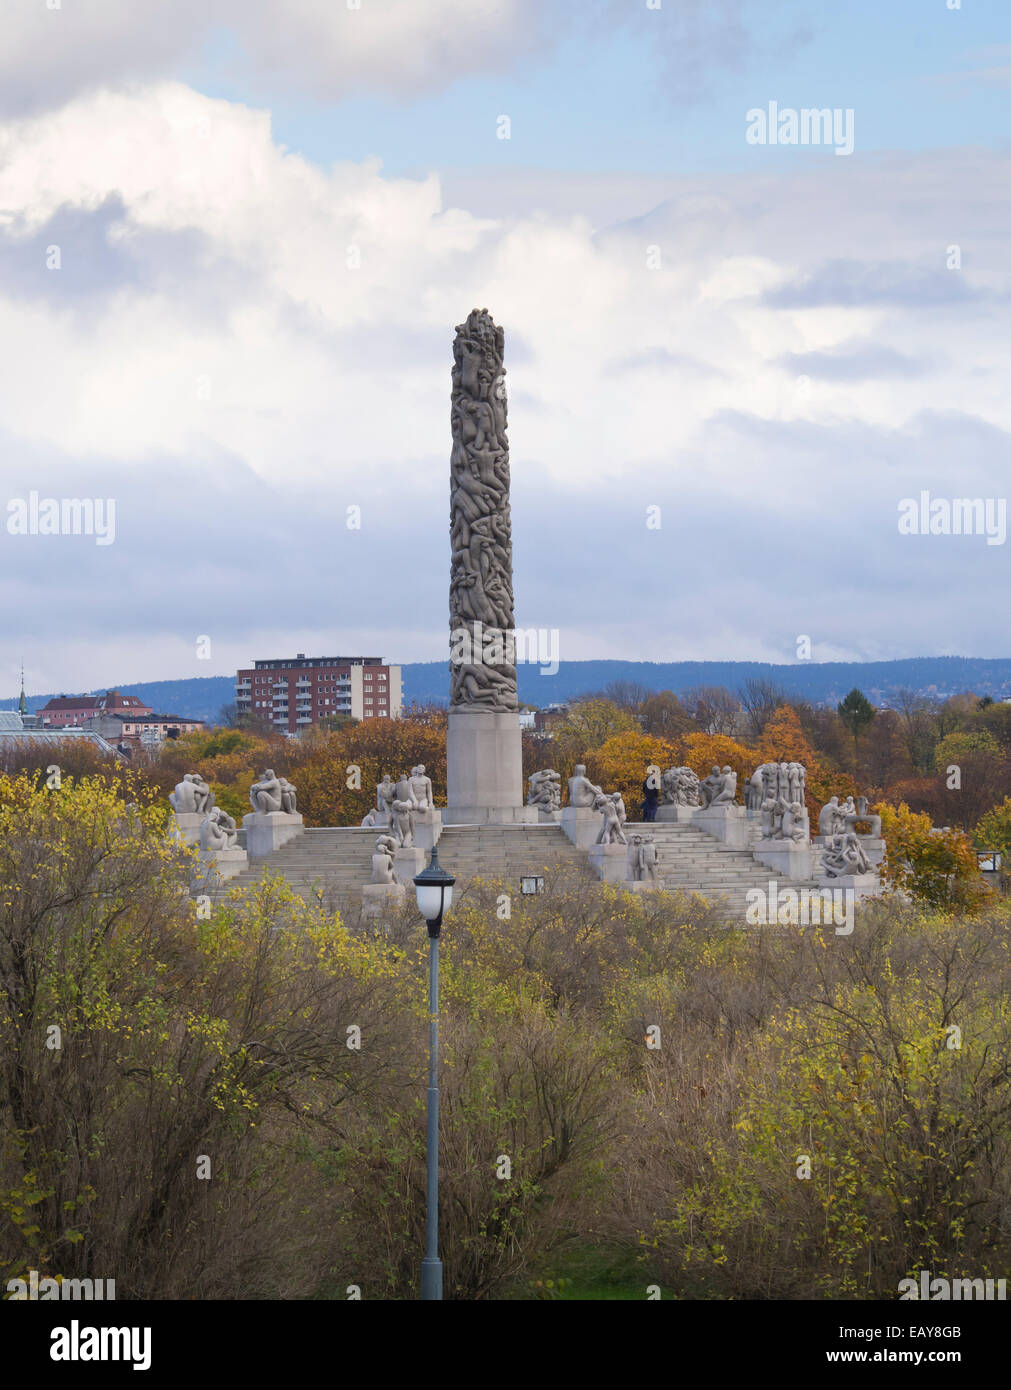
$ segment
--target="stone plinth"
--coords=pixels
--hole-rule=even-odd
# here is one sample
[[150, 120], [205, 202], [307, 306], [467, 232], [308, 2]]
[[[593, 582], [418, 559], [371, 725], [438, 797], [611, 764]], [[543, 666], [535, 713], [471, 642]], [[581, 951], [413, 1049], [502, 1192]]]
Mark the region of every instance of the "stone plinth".
[[244, 870], [249, 865], [246, 850], [236, 847], [223, 850], [200, 850], [199, 855], [200, 866], [198, 876], [202, 885], [207, 886], [214, 882], [228, 880]]
[[546, 810], [540, 807], [528, 809], [537, 809], [537, 823], [543, 825], [556, 825], [560, 823], [561, 817], [561, 810]]
[[753, 823], [749, 821], [743, 807], [735, 804], [726, 804], [708, 808], [695, 810], [692, 817], [692, 824], [704, 832], [714, 837], [721, 843], [721, 847], [729, 850], [750, 849], [752, 843]]
[[443, 817], [445, 825], [538, 823], [537, 808], [525, 805], [522, 777], [521, 735], [517, 711], [502, 712], [456, 707], [450, 710], [447, 735], [447, 808]]
[[601, 881], [626, 884], [627, 880], [627, 862], [628, 846], [621, 844], [593, 844], [588, 851], [590, 864]]
[[663, 880], [658, 878], [656, 881], [634, 880], [627, 881], [622, 885], [624, 889], [633, 894], [639, 894], [656, 891], [661, 891], [664, 886]]
[[362, 886], [362, 915], [368, 918], [382, 917], [388, 913], [398, 911], [404, 906], [407, 896], [406, 886], [402, 884], [375, 884], [369, 883]]
[[[427, 865], [430, 856], [426, 850], [419, 847], [405, 848], [401, 847], [396, 850], [394, 856], [394, 872], [401, 886], [410, 885], [413, 893], [412, 879]], [[378, 887], [386, 887], [390, 885], [374, 885]]]
[[168, 829], [171, 837], [188, 845], [197, 845], [199, 841], [200, 826], [205, 818], [205, 814], [198, 812], [173, 812], [169, 820]]
[[671, 823], [690, 823], [701, 808], [671, 804], [661, 804], [657, 810], [656, 821]]
[[580, 848], [587, 849], [596, 844], [603, 822], [603, 814], [590, 807], [577, 807], [567, 806], [562, 809], [560, 816], [560, 824], [563, 831], [573, 844]]
[[413, 812], [414, 830], [414, 842], [416, 847], [429, 851], [435, 847], [441, 834], [442, 828], [442, 811], [438, 808], [423, 811], [417, 810]]
[[855, 902], [881, 895], [881, 884], [877, 874], [863, 874], [861, 875], [845, 875], [837, 877], [819, 876], [818, 881], [820, 888], [848, 890], [853, 892]]
[[791, 879], [810, 879], [820, 864], [820, 853], [814, 850], [810, 843], [787, 840], [764, 840], [751, 847], [754, 859]]
[[250, 858], [265, 858], [303, 831], [303, 821], [301, 813], [268, 812], [256, 812], [245, 815], [243, 819], [245, 834], [246, 851]]

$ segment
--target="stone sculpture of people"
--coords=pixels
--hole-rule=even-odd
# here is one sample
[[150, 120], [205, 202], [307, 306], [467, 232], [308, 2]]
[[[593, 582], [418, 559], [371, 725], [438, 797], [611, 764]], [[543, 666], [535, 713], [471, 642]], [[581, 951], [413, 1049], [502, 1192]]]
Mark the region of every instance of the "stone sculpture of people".
[[390, 835], [381, 835], [376, 839], [372, 861], [372, 883], [385, 884], [392, 884], [398, 882], [394, 869], [394, 857], [397, 847], [396, 839]]
[[710, 806], [736, 804], [737, 780], [737, 774], [728, 766], [724, 766], [711, 796]]
[[712, 805], [713, 800], [721, 785], [722, 779], [719, 767], [714, 765], [711, 772], [700, 784], [703, 806], [707, 808]]
[[185, 774], [182, 781], [176, 785], [173, 791], [169, 796], [170, 803], [176, 813], [183, 814], [193, 814], [202, 808], [198, 801], [201, 796], [201, 790], [197, 780], [198, 774]]
[[702, 804], [702, 796], [701, 785], [697, 776], [691, 768], [682, 766], [669, 768], [662, 777], [663, 804], [694, 807]]
[[412, 848], [414, 843], [414, 803], [410, 800], [397, 798], [393, 801], [392, 832], [398, 846], [404, 848]]
[[820, 835], [824, 837], [834, 836], [842, 833], [845, 827], [845, 820], [837, 796], [833, 796], [821, 809], [818, 822]]
[[296, 788], [284, 777], [278, 778], [281, 789], [281, 810], [288, 814], [296, 814], [297, 798]]
[[370, 809], [360, 823], [361, 828], [376, 828], [377, 820], [378, 813], [375, 807]]
[[596, 799], [603, 796], [602, 789], [588, 780], [585, 765], [580, 764], [575, 767], [573, 777], [569, 779], [569, 805], [573, 807], [588, 808], [595, 808]]
[[838, 834], [828, 837], [823, 852], [822, 866], [826, 877], [867, 874], [871, 871], [871, 866], [860, 844], [858, 835], [851, 831], [842, 834]]
[[199, 834], [200, 849], [206, 851], [220, 851], [235, 848], [237, 841], [237, 827], [234, 819], [220, 807], [211, 807], [201, 824]]
[[409, 786], [418, 811], [428, 811], [434, 808], [433, 788], [431, 780], [426, 774], [424, 765], [412, 766]]
[[783, 814], [786, 808], [786, 803], [781, 801], [777, 797], [770, 795], [765, 798], [761, 804], [761, 840], [771, 840], [780, 838]]
[[417, 805], [411, 785], [411, 779], [405, 774], [397, 781], [395, 790], [397, 799], [408, 802], [413, 810], [417, 809]]
[[391, 824], [392, 805], [396, 795], [396, 788], [389, 774], [387, 772], [377, 787], [376, 811], [386, 814], [386, 821], [387, 825]]
[[282, 809], [282, 787], [281, 782], [275, 775], [273, 769], [268, 768], [264, 772], [260, 780], [252, 784], [249, 795], [250, 804], [255, 812], [264, 814], [278, 812]]
[[809, 820], [807, 811], [801, 802], [795, 801], [785, 808], [782, 819], [782, 838], [798, 843], [808, 842], [809, 837]]
[[620, 825], [624, 825], [627, 819], [627, 814], [625, 805], [622, 794], [620, 792], [611, 793], [611, 798], [618, 812], [619, 820]]
[[561, 799], [560, 774], [552, 769], [545, 769], [532, 774], [528, 781], [528, 805], [535, 806], [546, 812], [552, 812], [560, 809]]
[[656, 845], [652, 835], [642, 836], [637, 834], [632, 837], [628, 858], [631, 876], [634, 881], [656, 882], [657, 855]]
[[611, 796], [600, 792], [594, 803], [594, 809], [603, 813], [603, 822], [596, 843], [600, 845], [617, 844], [628, 845], [627, 838], [622, 827], [619, 806]]

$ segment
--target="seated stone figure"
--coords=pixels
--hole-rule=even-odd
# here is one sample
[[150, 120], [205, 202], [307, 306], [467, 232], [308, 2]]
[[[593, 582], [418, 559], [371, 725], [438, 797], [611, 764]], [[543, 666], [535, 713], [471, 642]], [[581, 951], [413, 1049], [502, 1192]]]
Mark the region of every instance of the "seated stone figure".
[[409, 783], [411, 793], [419, 811], [428, 811], [434, 809], [433, 789], [431, 780], [426, 774], [424, 765], [418, 765], [412, 768]]
[[372, 857], [372, 883], [385, 884], [393, 884], [398, 882], [394, 869], [394, 855], [398, 846], [395, 838], [390, 835], [380, 835], [375, 842], [375, 851]]
[[234, 819], [220, 807], [212, 807], [200, 825], [199, 840], [200, 849], [204, 851], [221, 851], [235, 848], [237, 843], [237, 827]]
[[297, 794], [296, 789], [286, 778], [282, 777], [278, 779], [281, 789], [281, 810], [288, 814], [295, 814], [296, 810]]
[[807, 842], [809, 838], [809, 818], [805, 807], [800, 802], [794, 802], [784, 809], [782, 821], [782, 837], [797, 843]]
[[191, 814], [197, 812], [197, 798], [198, 790], [194, 783], [195, 774], [185, 774], [182, 781], [175, 786], [173, 792], [169, 794], [169, 801], [174, 811], [179, 814]]
[[825, 837], [835, 836], [843, 833], [845, 829], [845, 815], [841, 807], [837, 796], [833, 796], [822, 808], [819, 814], [819, 834]]
[[602, 789], [589, 781], [586, 776], [586, 766], [581, 764], [575, 767], [573, 777], [569, 779], [569, 803], [571, 807], [594, 808], [596, 798], [603, 796]]
[[718, 766], [713, 766], [711, 773], [699, 783], [703, 807], [707, 808], [713, 804], [713, 800], [721, 785], [722, 777]]
[[280, 780], [275, 776], [273, 769], [268, 768], [264, 772], [260, 780], [252, 784], [249, 795], [250, 803], [254, 812], [265, 814], [275, 812], [279, 812], [282, 808], [282, 788]]
[[724, 766], [710, 801], [710, 806], [736, 804], [737, 780], [737, 773], [731, 770], [730, 766]]
[[377, 817], [378, 813], [376, 808], [371, 808], [366, 814], [360, 823], [361, 828], [375, 828], [377, 821]]

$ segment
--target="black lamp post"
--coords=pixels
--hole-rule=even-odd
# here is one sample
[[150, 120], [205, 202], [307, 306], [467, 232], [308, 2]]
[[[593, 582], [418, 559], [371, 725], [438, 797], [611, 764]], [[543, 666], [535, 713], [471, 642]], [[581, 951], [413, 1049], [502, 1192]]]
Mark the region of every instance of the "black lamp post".
[[426, 1252], [421, 1271], [421, 1300], [442, 1300], [442, 1266], [438, 1253], [438, 986], [439, 938], [443, 917], [450, 909], [455, 878], [444, 870], [438, 861], [437, 848], [433, 847], [429, 865], [414, 878], [418, 908], [427, 923], [430, 947], [429, 962], [429, 1075], [427, 1097], [427, 1217]]

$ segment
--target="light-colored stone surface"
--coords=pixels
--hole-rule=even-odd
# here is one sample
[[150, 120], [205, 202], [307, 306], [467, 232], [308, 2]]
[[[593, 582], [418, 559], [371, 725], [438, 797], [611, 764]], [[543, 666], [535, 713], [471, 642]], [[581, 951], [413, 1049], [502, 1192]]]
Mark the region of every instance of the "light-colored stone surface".
[[394, 873], [399, 883], [413, 891], [412, 879], [427, 865], [429, 857], [425, 850], [417, 847], [401, 848], [397, 849], [394, 858]]
[[251, 859], [267, 857], [303, 831], [303, 819], [300, 813], [290, 814], [281, 811], [248, 813], [243, 819], [245, 834], [246, 851]]
[[821, 876], [818, 881], [821, 888], [840, 890], [852, 890], [854, 894], [854, 901], [858, 902], [865, 899], [880, 896], [882, 891], [879, 876], [875, 874], [864, 874], [860, 875], [844, 875], [833, 877]]
[[600, 834], [603, 820], [602, 814], [591, 807], [579, 806], [567, 806], [562, 809], [560, 820], [561, 829], [572, 843], [580, 848], [588, 848], [596, 843]]
[[172, 837], [189, 845], [199, 845], [200, 828], [204, 818], [204, 814], [200, 812], [176, 812], [171, 815], [169, 822], [169, 833]]
[[524, 805], [522, 774], [521, 733], [516, 712], [455, 707], [450, 710], [447, 735], [447, 807], [442, 819], [445, 825], [537, 823], [537, 807]]
[[756, 860], [771, 867], [787, 878], [797, 880], [807, 880], [818, 874], [820, 867], [820, 850], [808, 843], [800, 843], [790, 840], [764, 840], [754, 846], [752, 851]]
[[726, 849], [745, 849], [750, 847], [753, 835], [753, 822], [750, 823], [742, 806], [727, 804], [722, 804], [702, 809], [696, 810], [693, 816], [692, 824], [720, 841]]
[[592, 844], [588, 851], [589, 861], [598, 878], [605, 882], [623, 883], [627, 882], [627, 845], [619, 843]]
[[203, 887], [210, 887], [219, 881], [227, 881], [245, 870], [248, 866], [248, 857], [246, 851], [238, 848], [232, 848], [221, 850], [201, 850], [199, 854], [200, 868], [198, 876]]
[[361, 907], [363, 916], [371, 919], [380, 918], [390, 912], [399, 911], [407, 900], [407, 888], [403, 885], [395, 883], [387, 884], [369, 883], [362, 886], [361, 892], [362, 902]]
[[428, 810], [418, 810], [413, 813], [414, 825], [414, 846], [424, 850], [429, 851], [437, 844], [442, 832], [442, 811], [438, 807]]
[[656, 820], [660, 822], [690, 824], [700, 808], [696, 806], [679, 804], [668, 804], [660, 804], [657, 811]]

